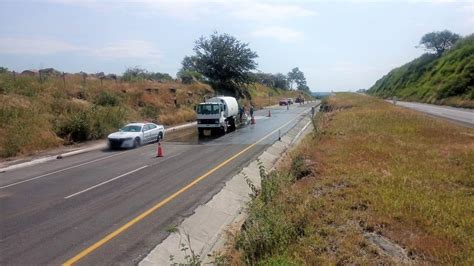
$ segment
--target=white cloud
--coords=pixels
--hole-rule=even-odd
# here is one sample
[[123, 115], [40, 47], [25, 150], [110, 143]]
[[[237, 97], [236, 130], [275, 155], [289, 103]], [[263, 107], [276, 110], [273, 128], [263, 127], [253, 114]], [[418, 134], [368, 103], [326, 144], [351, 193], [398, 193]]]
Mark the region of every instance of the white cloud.
[[89, 49], [89, 53], [95, 56], [106, 58], [146, 58], [155, 59], [160, 57], [160, 54], [154, 47], [150, 42], [133, 40], [127, 40], [109, 44], [109, 45], [103, 47], [93, 49]]
[[0, 53], [9, 54], [25, 54], [29, 55], [33, 54], [38, 55], [45, 55], [50, 54], [68, 52], [81, 50], [78, 47], [66, 42], [58, 40], [42, 38], [22, 38], [0, 37]]
[[156, 13], [181, 19], [199, 19], [208, 16], [230, 16], [238, 19], [250, 21], [267, 22], [285, 20], [290, 20], [295, 18], [308, 17], [317, 14], [313, 11], [298, 5], [278, 2], [265, 1], [235, 0], [215, 0], [211, 1], [191, 0], [133, 0], [123, 1], [101, 0], [47, 0], [47, 1], [58, 4], [79, 6], [103, 11], [126, 6], [131, 7], [130, 11], [134, 11], [143, 14], [155, 15]]
[[263, 22], [269, 22], [281, 20], [288, 20], [305, 17], [314, 16], [316, 13], [313, 11], [296, 5], [275, 3], [263, 3], [247, 2], [248, 1], [238, 4], [234, 2], [234, 4], [230, 13], [233, 16], [240, 19], [256, 21]]
[[304, 36], [302, 32], [291, 29], [292, 28], [273, 26], [268, 26], [266, 27], [262, 27], [255, 30], [251, 32], [251, 35], [255, 37], [267, 37], [276, 39], [283, 42], [289, 42], [298, 41], [302, 40]]
[[17, 38], [11, 37], [0, 37], [0, 53], [7, 54], [30, 55], [46, 55], [68, 53], [72, 53], [90, 56], [113, 59], [134, 58], [147, 58], [155, 60], [160, 57], [160, 53], [150, 42], [137, 40], [124, 40], [112, 43], [102, 47], [81, 47], [64, 41], [44, 38], [25, 38], [21, 37]]

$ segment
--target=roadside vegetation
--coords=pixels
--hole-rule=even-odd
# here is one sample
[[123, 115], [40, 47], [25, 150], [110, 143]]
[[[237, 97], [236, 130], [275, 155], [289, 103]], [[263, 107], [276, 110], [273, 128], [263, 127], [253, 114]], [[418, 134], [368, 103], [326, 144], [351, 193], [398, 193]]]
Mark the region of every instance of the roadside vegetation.
[[470, 108], [474, 108], [474, 35], [470, 35], [463, 38], [444, 30], [443, 32], [435, 32], [426, 34], [419, 43], [430, 52], [402, 66], [391, 71], [375, 83], [368, 91], [367, 93], [385, 98], [394, 97], [405, 100]]
[[[197, 81], [186, 84], [171, 79], [158, 73], [150, 73], [143, 69], [131, 68], [124, 73], [125, 80], [119, 77], [113, 78], [102, 75], [67, 74], [63, 75], [44, 75], [40, 80], [37, 74], [33, 76], [14, 74], [6, 70], [0, 73], [0, 135], [0, 157], [5, 158], [23, 154], [30, 154], [50, 148], [101, 138], [123, 126], [126, 122], [148, 120], [170, 126], [195, 120], [194, 105], [203, 101], [204, 97], [214, 95], [214, 89], [205, 83]], [[267, 87], [256, 82], [249, 86], [250, 99], [240, 100], [245, 105], [252, 104], [258, 108], [278, 103], [279, 97], [297, 97], [299, 92]], [[158, 76], [165, 79], [151, 79]]]
[[[280, 98], [299, 97], [311, 98], [303, 72], [296, 67], [286, 75], [255, 72], [257, 65], [255, 60], [258, 56], [248, 45], [227, 34], [220, 34], [216, 32], [210, 36], [198, 38], [194, 50], [196, 54], [183, 59], [182, 68], [177, 74], [178, 79], [173, 79], [168, 73], [152, 72], [137, 67], [129, 68], [120, 76], [102, 73], [88, 74], [82, 72], [75, 74], [67, 74], [50, 68], [33, 71], [27, 70], [19, 74], [0, 66], [0, 121], [2, 125], [0, 129], [0, 158], [6, 158], [18, 155], [28, 155], [50, 148], [90, 140], [103, 138], [128, 122], [145, 120], [155, 122], [169, 126], [194, 121], [196, 116], [194, 109], [195, 105], [216, 94], [238, 97], [240, 105], [247, 106], [252, 105], [257, 108], [277, 104]], [[297, 90], [291, 90], [293, 84], [297, 84]]]
[[284, 160], [278, 171], [267, 173], [261, 168], [262, 188], [254, 191], [253, 200], [248, 207], [248, 217], [227, 253], [227, 257], [231, 264], [294, 265], [345, 264], [398, 264], [402, 263], [474, 265], [474, 248], [472, 240], [474, 233], [474, 186], [472, 174], [474, 170], [474, 130], [462, 127], [409, 110], [392, 105], [376, 98], [346, 93], [339, 93], [324, 102], [314, 121], [314, 132], [306, 137], [300, 145], [289, 154], [289, 160]]

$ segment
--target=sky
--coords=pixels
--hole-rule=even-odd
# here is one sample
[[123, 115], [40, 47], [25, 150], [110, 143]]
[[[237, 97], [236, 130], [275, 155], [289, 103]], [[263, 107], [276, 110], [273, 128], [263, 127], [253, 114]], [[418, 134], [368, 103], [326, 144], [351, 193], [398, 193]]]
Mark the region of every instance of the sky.
[[400, 1], [337, 1], [224, 1], [187, 1], [143, 0], [131, 1], [81, 0], [15, 0], [0, 0], [0, 65], [16, 71], [52, 67], [59, 70], [72, 73], [83, 71], [90, 73], [100, 72], [121, 74], [129, 67], [137, 66], [155, 72], [164, 72], [175, 76], [185, 55], [194, 55], [193, 48], [196, 40], [202, 36], [209, 36], [214, 32], [227, 33], [248, 44], [251, 49], [257, 53], [258, 70], [266, 73], [287, 73], [296, 66], [304, 73], [311, 91], [341, 91], [367, 89], [392, 69], [410, 61], [423, 54], [424, 50], [416, 47], [425, 33], [447, 29], [463, 36], [474, 33], [474, 1], [437, 0], [433, 1], [412, 0]]

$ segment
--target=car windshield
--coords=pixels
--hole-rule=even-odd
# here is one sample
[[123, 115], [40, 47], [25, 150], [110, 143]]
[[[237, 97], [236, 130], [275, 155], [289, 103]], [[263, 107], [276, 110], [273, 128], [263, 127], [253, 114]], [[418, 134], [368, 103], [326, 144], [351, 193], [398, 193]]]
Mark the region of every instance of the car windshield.
[[126, 132], [140, 132], [141, 130], [141, 126], [133, 125], [128, 125], [124, 127], [119, 131]]
[[219, 112], [219, 104], [202, 104], [198, 106], [197, 111], [198, 114], [218, 114]]

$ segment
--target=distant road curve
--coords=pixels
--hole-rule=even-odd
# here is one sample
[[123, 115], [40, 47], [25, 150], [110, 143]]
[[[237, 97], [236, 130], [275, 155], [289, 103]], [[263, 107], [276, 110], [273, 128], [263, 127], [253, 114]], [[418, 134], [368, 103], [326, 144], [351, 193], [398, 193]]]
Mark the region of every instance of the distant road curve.
[[429, 104], [408, 102], [397, 101], [396, 104], [397, 105], [405, 107], [426, 113], [432, 115], [444, 118], [458, 122], [470, 127], [474, 127], [474, 110], [463, 108], [457, 108], [445, 106], [441, 106]]

